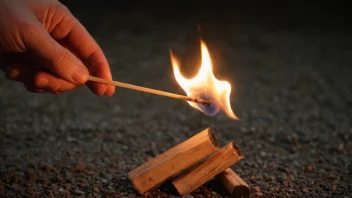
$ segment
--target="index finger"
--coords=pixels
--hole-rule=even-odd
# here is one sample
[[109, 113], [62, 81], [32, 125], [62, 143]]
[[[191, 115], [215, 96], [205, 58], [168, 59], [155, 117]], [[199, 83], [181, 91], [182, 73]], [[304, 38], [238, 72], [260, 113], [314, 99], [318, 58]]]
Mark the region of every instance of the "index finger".
[[[55, 39], [62, 40], [74, 51], [85, 64], [88, 68], [91, 75], [109, 80], [113, 80], [108, 62], [102, 50], [92, 36], [91, 36], [83, 25], [65, 8], [63, 12], [64, 17], [63, 18], [52, 31], [51, 34]], [[107, 85], [99, 83], [91, 82], [87, 82], [87, 84], [93, 92], [94, 92], [98, 95], [102, 95], [104, 94], [109, 96], [113, 95], [115, 91], [115, 87], [111, 85]]]

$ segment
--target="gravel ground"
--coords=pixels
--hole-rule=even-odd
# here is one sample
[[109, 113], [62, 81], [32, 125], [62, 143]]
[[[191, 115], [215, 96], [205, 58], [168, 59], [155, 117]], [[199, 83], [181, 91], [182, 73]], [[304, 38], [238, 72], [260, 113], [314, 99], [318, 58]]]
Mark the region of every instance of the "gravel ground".
[[[333, 19], [328, 29], [321, 27], [312, 20], [298, 27], [281, 22], [270, 26], [265, 17], [257, 23], [242, 12], [234, 12], [231, 18], [220, 16], [186, 14], [182, 17], [174, 17], [175, 11], [166, 16], [162, 12], [152, 15], [142, 11], [137, 12], [127, 7], [116, 8], [110, 5], [82, 6], [71, 3], [70, 7], [101, 45], [111, 65], [114, 79], [135, 84], [178, 93], [183, 93], [174, 79], [169, 58], [169, 45], [182, 60], [183, 72], [191, 76], [196, 70], [195, 66], [199, 58], [199, 35], [197, 24], [201, 26], [202, 34], [213, 58], [216, 76], [230, 81], [233, 86], [231, 101], [233, 109], [242, 120], [234, 122], [221, 113], [214, 117], [209, 117], [189, 107], [187, 103], [165, 98], [117, 88], [115, 97], [96, 97], [85, 87], [59, 95], [38, 95], [29, 93], [19, 84], [0, 77], [0, 197], [58, 197], [62, 196], [83, 197], [138, 197], [127, 177], [129, 171], [183, 141], [207, 127], [213, 127], [222, 146], [233, 140], [238, 144], [246, 157], [232, 167], [251, 187], [251, 197], [347, 197], [352, 195], [352, 79], [352, 34], [337, 27]], [[229, 196], [216, 181], [211, 181], [187, 197], [224, 197]], [[178, 196], [167, 184], [147, 195], [163, 197]], [[279, 28], [272, 27], [280, 24]]]

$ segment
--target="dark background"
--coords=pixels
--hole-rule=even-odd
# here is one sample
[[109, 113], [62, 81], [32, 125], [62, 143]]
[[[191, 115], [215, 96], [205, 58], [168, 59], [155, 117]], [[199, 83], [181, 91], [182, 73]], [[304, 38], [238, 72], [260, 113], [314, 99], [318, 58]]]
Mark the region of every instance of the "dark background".
[[[154, 19], [158, 21], [175, 21], [194, 20], [200, 22], [211, 21], [228, 25], [252, 25], [259, 26], [263, 28], [280, 28], [293, 30], [304, 29], [317, 29], [321, 30], [334, 29], [340, 29], [345, 30], [350, 29], [349, 20], [351, 16], [348, 1], [321, 2], [293, 1], [207, 1], [184, 1], [127, 1], [123, 2], [109, 1], [100, 2], [86, 1], [83, 6], [82, 3], [77, 1], [61, 1], [78, 13], [86, 13], [90, 12], [91, 17], [97, 17], [96, 15], [103, 13], [108, 14], [109, 11], [127, 13], [133, 16], [138, 12], [148, 13], [148, 15], [155, 17]], [[123, 20], [129, 21], [127, 17]]]
[[[198, 1], [171, 1], [167, 2], [147, 1], [62, 1], [85, 26], [101, 46], [110, 64], [114, 79], [129, 83], [182, 94], [173, 76], [169, 56], [170, 46], [181, 60], [182, 71], [188, 76], [195, 74], [199, 61], [199, 40], [202, 36], [211, 53], [216, 77], [227, 80], [232, 84], [231, 104], [235, 113], [242, 119], [234, 122], [221, 113], [213, 117], [209, 117], [193, 109], [186, 103], [166, 98], [118, 88], [114, 97], [96, 97], [85, 87], [58, 96], [49, 94], [39, 95], [26, 92], [22, 85], [0, 77], [0, 177], [0, 196], [11, 197], [29, 195], [63, 196], [69, 194], [73, 196], [137, 196], [127, 177], [128, 172], [207, 127], [213, 127], [222, 145], [235, 140], [246, 157], [231, 167], [251, 186], [251, 196], [311, 197], [337, 197], [351, 194], [352, 80], [352, 53], [351, 16], [347, 1], [332, 1], [328, 3], [269, 1]], [[227, 197], [226, 192], [216, 181], [212, 181], [193, 192], [191, 196]], [[149, 196], [178, 196], [169, 186], [165, 185], [149, 194]]]

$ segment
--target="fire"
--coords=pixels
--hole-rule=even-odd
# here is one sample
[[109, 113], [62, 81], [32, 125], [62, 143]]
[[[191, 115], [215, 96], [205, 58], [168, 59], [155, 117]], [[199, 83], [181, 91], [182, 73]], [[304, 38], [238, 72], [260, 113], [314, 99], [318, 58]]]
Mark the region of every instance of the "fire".
[[210, 116], [214, 116], [216, 114], [221, 110], [225, 112], [227, 116], [233, 119], [238, 119], [238, 118], [231, 109], [230, 100], [231, 86], [229, 82], [225, 81], [221, 81], [216, 78], [213, 73], [213, 68], [209, 52], [205, 44], [201, 39], [201, 54], [202, 60], [199, 72], [197, 73], [195, 77], [190, 79], [184, 78], [180, 71], [180, 68], [178, 62], [171, 51], [171, 55], [170, 53], [175, 79], [181, 87], [186, 93], [188, 97], [203, 98], [201, 99], [211, 100], [213, 104], [210, 106], [206, 106], [192, 102], [188, 102], [191, 106], [197, 109]]

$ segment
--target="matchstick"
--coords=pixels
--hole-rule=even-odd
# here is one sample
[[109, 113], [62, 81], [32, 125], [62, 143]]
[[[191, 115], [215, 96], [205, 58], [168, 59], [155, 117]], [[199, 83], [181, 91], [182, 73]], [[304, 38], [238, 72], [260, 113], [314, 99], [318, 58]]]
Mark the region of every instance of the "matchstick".
[[212, 129], [208, 128], [189, 139], [181, 143], [133, 170], [128, 173], [128, 176], [138, 193], [142, 195], [147, 192], [157, 187], [165, 181], [174, 176], [183, 170], [191, 166], [215, 152], [218, 148], [218, 145], [216, 137]]
[[96, 77], [92, 76], [89, 76], [88, 79], [90, 81], [96, 82], [113, 85], [119, 87], [135, 90], [139, 91], [153, 94], [157, 95], [164, 96], [176, 99], [188, 101], [193, 102], [207, 106], [213, 105], [211, 104], [213, 103], [209, 100], [206, 100], [198, 98], [194, 98], [182, 95], [172, 93], [158, 90], [148, 88], [134, 85], [120, 82], [116, 81], [112, 81]]
[[245, 198], [249, 197], [250, 193], [249, 187], [247, 183], [238, 176], [231, 168], [227, 168], [227, 169], [216, 176], [216, 180], [217, 178], [223, 184], [225, 188], [233, 198]]
[[190, 193], [223, 171], [228, 168], [235, 163], [243, 158], [243, 155], [240, 150], [238, 146], [233, 142], [232, 142], [221, 149], [204, 162], [187, 171], [174, 179], [173, 179], [172, 183], [180, 195], [184, 195]]

